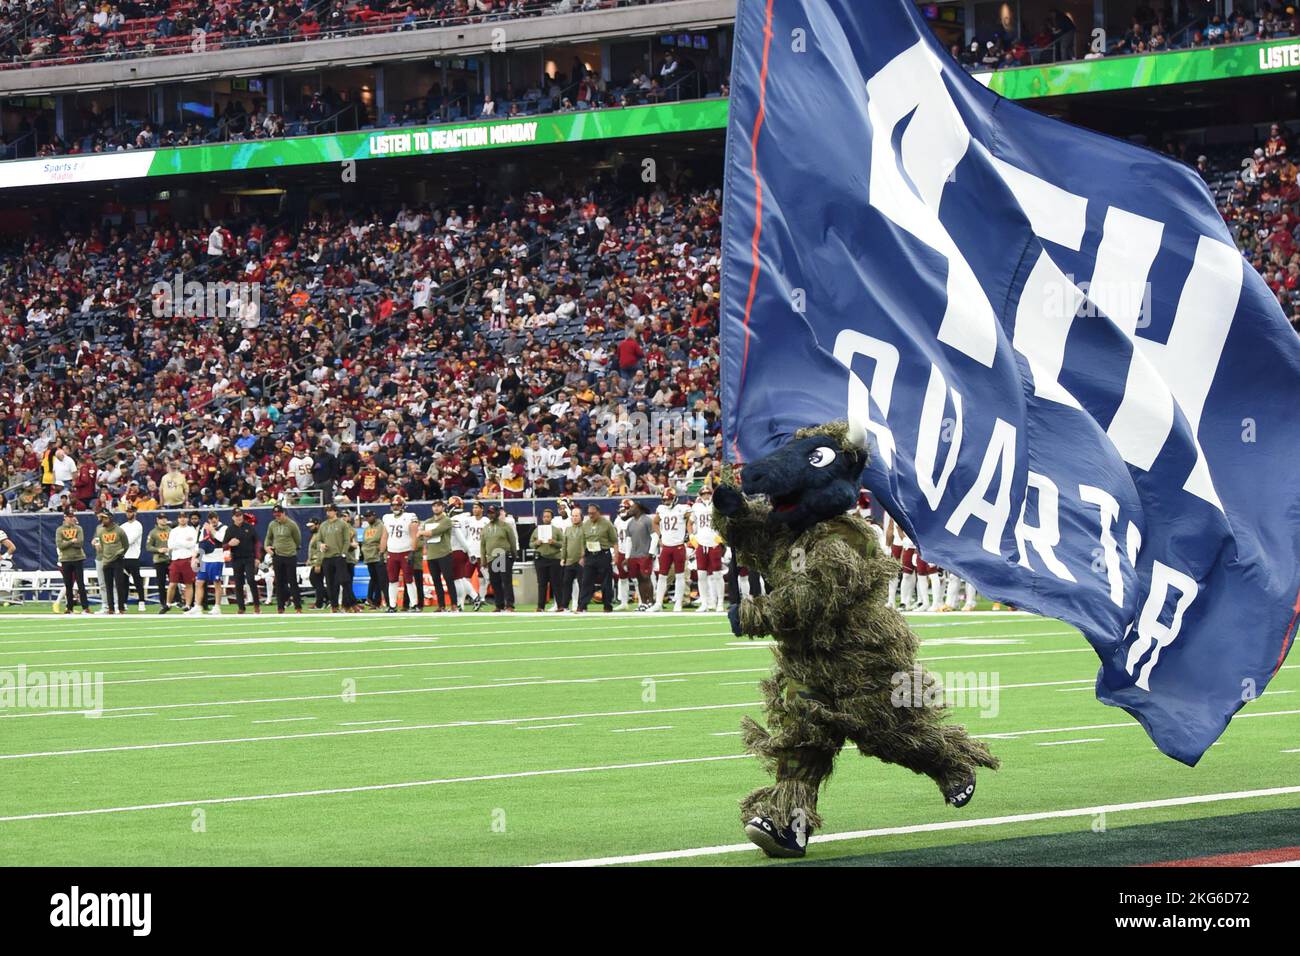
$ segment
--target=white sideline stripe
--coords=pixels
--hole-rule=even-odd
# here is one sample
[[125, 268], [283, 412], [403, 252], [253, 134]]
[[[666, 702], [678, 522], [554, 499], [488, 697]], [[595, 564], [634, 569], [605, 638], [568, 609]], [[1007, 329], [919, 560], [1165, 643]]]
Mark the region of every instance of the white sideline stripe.
[[[761, 700], [728, 704], [717, 704], [609, 712], [597, 712], [517, 718], [500, 718], [356, 730], [317, 732], [283, 735], [267, 735], [251, 737], [125, 745], [70, 750], [6, 754], [0, 754], [0, 760], [5, 760], [122, 752], [292, 740], [376, 733], [449, 729], [464, 727], [495, 726], [546, 721], [656, 714], [696, 712], [764, 706]], [[1012, 738], [1029, 734], [1043, 734], [1092, 729], [1140, 727], [1136, 720], [1126, 724], [1110, 724], [1068, 728], [1050, 728], [1000, 734], [972, 735], [978, 737], [1001, 737]], [[1286, 711], [1237, 714], [1236, 719], [1251, 717], [1288, 716], [1300, 712]], [[716, 736], [731, 736], [741, 734], [737, 731], [712, 734]]]
[[645, 715], [760, 707], [762, 702], [742, 702], [744, 703], [699, 705], [680, 707], [511, 718], [486, 719], [341, 731], [329, 731], [294, 734], [126, 745], [69, 750], [8, 754], [0, 755], [0, 760], [6, 760], [181, 748], [291, 740], [397, 732], [450, 729], [465, 727], [504, 726], [544, 721]]
[[720, 737], [731, 736], [740, 736], [742, 731], [729, 731], [727, 732], [719, 732], [711, 733], [710, 736], [716, 736]]
[[231, 719], [235, 715], [205, 715], [201, 716], [196, 716], [177, 718], [169, 718], [169, 720], [179, 722], [206, 720], [223, 719]]
[[134, 717], [156, 716], [156, 713], [150, 712], [143, 712], [115, 714], [93, 713], [87, 712], [86, 716], [95, 719], [118, 719]]
[[[769, 668], [737, 668], [705, 671], [558, 679], [492, 678], [492, 683], [428, 688], [405, 688], [388, 691], [358, 691], [352, 696], [364, 696], [505, 688], [559, 684], [597, 683], [618, 680], [640, 680], [651, 678], [663, 683], [683, 682], [672, 678], [745, 673], [766, 673]], [[288, 697], [141, 705], [104, 709], [104, 711], [127, 711], [153, 707], [161, 709], [291, 702], [335, 699], [337, 693]], [[79, 710], [49, 710], [13, 713], [0, 715], [0, 720], [41, 717], [80, 715], [86, 712]], [[409, 667], [445, 666], [447, 662], [397, 665], [368, 665], [360, 667], [321, 669], [321, 672], [351, 672], [370, 668], [387, 669]], [[1051, 686], [1060, 683], [1076, 683], [1080, 681], [1063, 681], [997, 685], [985, 689], [996, 690]], [[210, 675], [209, 679], [287, 675], [294, 676], [294, 671], [246, 673], [226, 675]], [[145, 683], [169, 680], [201, 678], [156, 678], [103, 683]], [[359, 675], [359, 679], [394, 679], [403, 675]], [[733, 682], [737, 686], [755, 686], [753, 681]], [[82, 682], [69, 687], [90, 686], [91, 682]], [[960, 692], [954, 687], [953, 694]]]
[[663, 725], [659, 726], [614, 729], [610, 731], [613, 733], [641, 732], [646, 731], [655, 731], [673, 729], [673, 725]]
[[[297, 651], [243, 654], [193, 656], [169, 658], [146, 658], [117, 661], [68, 661], [0, 664], [0, 670], [15, 669], [20, 667], [52, 669], [139, 663], [156, 663], [217, 660], [244, 660], [257, 658], [392, 653], [407, 651], [429, 651], [450, 649], [471, 650], [493, 646], [487, 643], [478, 645], [374, 647], [318, 651]], [[705, 653], [732, 653], [735, 648], [724, 646], [708, 648], [694, 648], [654, 651], [613, 652], [602, 654], [574, 655], [542, 657], [496, 658], [442, 662], [442, 666], [459, 663], [467, 665], [490, 663], [549, 662], [553, 661]], [[978, 659], [1063, 654], [1093, 653], [1090, 646], [1075, 648], [1047, 650], [1000, 652], [917, 657], [921, 661], [974, 660]], [[525, 646], [539, 642], [512, 642], [510, 646]], [[615, 638], [610, 640], [623, 641], [631, 638]], [[751, 646], [747, 641], [743, 646]]]
[[311, 721], [319, 719], [313, 716], [304, 716], [302, 717], [297, 717], [270, 719], [254, 720], [250, 722], [253, 724], [273, 724], [294, 722]]
[[398, 723], [402, 723], [404, 719], [398, 719], [385, 719], [362, 721], [340, 722], [339, 726], [358, 726], [377, 725]]
[[512, 729], [520, 731], [541, 730], [579, 726], [579, 723], [560, 723], [558, 724], [543, 724], [523, 726], [517, 726]]
[[[302, 616], [279, 620], [279, 615], [245, 616], [238, 626], [298, 626], [304, 624], [330, 623], [344, 625], [356, 624], [356, 619], [327, 613], [306, 613]], [[926, 612], [906, 612], [901, 615], [907, 619], [941, 617], [953, 622], [954, 626], [977, 618], [986, 619], [1030, 618], [1041, 616], [1019, 611]], [[694, 610], [677, 612], [664, 610], [649, 616], [641, 612], [618, 612], [621, 616], [649, 625], [654, 619], [671, 618], [685, 618], [704, 622], [726, 620], [721, 611], [717, 616], [706, 618]], [[143, 622], [151, 622], [154, 627], [173, 626], [176, 618], [168, 619], [164, 615], [147, 612], [141, 614], [137, 612], [126, 615], [128, 621], [109, 621], [110, 625]], [[0, 633], [4, 633], [3, 626], [6, 622], [15, 620], [60, 621], [62, 617], [51, 612], [37, 613], [15, 613], [0, 614]], [[458, 625], [479, 623], [487, 627], [500, 620], [491, 615], [469, 612], [456, 615]], [[562, 617], [551, 617], [553, 610], [544, 619], [558, 626], [570, 626], [576, 621], [581, 627], [584, 619], [569, 613]], [[372, 612], [363, 616], [363, 619], [373, 618], [377, 624], [410, 624], [408, 620], [388, 622], [377, 613]], [[76, 631], [80, 626], [61, 623], [49, 630]], [[588, 626], [596, 627], [602, 617], [594, 614]], [[520, 613], [541, 617], [536, 611]], [[222, 615], [235, 620], [239, 615]], [[953, 621], [954, 615], [959, 615], [961, 620]]]
[[[387, 690], [350, 692], [351, 697], [438, 693], [451, 691], [508, 689], [514, 687], [601, 683], [610, 681], [654, 679], [658, 683], [684, 683], [689, 676], [707, 676], [737, 672], [732, 670], [697, 672], [676, 672], [661, 674], [626, 675], [501, 683], [443, 686], [431, 688], [418, 687]], [[290, 696], [289, 697], [163, 704], [135, 705], [103, 709], [103, 713], [137, 711], [153, 707], [157, 709], [181, 709], [195, 707], [228, 706], [341, 699], [340, 693]], [[88, 714], [86, 710], [49, 710], [0, 715], [0, 719], [17, 719], [56, 716], [74, 716]]]
[[[1088, 725], [1061, 728], [1041, 729], [1013, 732], [974, 734], [972, 736], [989, 739], [1013, 739], [1029, 735], [1107, 729], [1142, 728], [1138, 721], [1134, 720], [1129, 722]], [[1241, 720], [1255, 717], [1276, 716], [1287, 716], [1300, 714], [1300, 710], [1286, 710], [1280, 711], [1236, 713], [1232, 720]]]
[[394, 790], [460, 783], [469, 783], [646, 768], [743, 759], [753, 759], [747, 754], [741, 754], [604, 765], [572, 768], [550, 769], [461, 777], [266, 794], [189, 800], [115, 807], [60, 811], [0, 817], [0, 823], [44, 819], [109, 814], [171, 808], [249, 802]]
[[1258, 867], [1300, 867], [1300, 860], [1294, 860], [1290, 861], [1283, 861], [1252, 865]]
[[[367, 632], [366, 638], [372, 642], [416, 640], [438, 643], [445, 638], [470, 638], [487, 633], [494, 635], [550, 633], [566, 633], [570, 628], [542, 628], [538, 625], [523, 628], [501, 629], [476, 628], [470, 631], [438, 631], [425, 634], [411, 634], [407, 622], [401, 622], [406, 626], [398, 633]], [[104, 649], [119, 650], [190, 647], [204, 645], [315, 641], [327, 643], [335, 639], [299, 632], [269, 638], [249, 638], [246, 630], [255, 626], [260, 634], [268, 628], [264, 625], [240, 624], [229, 639], [201, 639], [179, 644], [154, 644]], [[445, 646], [508, 646], [559, 643], [580, 643], [613, 640], [647, 640], [668, 639], [677, 635], [658, 635], [652, 633], [634, 637], [618, 638], [568, 638], [552, 640], [454, 644]], [[22, 644], [84, 643], [94, 641], [141, 640], [145, 635], [131, 633], [93, 637], [0, 640], [0, 648]], [[713, 633], [699, 631], [698, 620], [695, 625], [683, 623], [652, 626], [655, 622], [645, 622], [637, 624], [607, 624], [603, 630], [659, 630], [665, 628], [693, 631], [700, 636], [731, 636], [728, 629]], [[1063, 629], [1043, 632], [994, 635], [1000, 637], [1067, 636], [1074, 630], [1067, 625], [1049, 619], [1028, 617], [1019, 621], [1006, 621], [1005, 624], [1056, 624]], [[914, 625], [914, 629], [960, 626], [985, 626], [999, 621], [972, 621], [968, 620]], [[167, 636], [183, 636], [192, 634], [190, 627], [166, 632]], [[55, 648], [31, 653], [55, 653], [90, 648]], [[245, 637], [232, 637], [244, 631]], [[383, 626], [379, 621], [374, 626]]]
[[1095, 742], [1104, 742], [1104, 738], [1083, 738], [1079, 739], [1060, 741], [1051, 741], [1039, 742], [1034, 745], [1038, 746], [1059, 746], [1086, 743]]
[[[1118, 813], [1237, 800], [1243, 800], [1300, 793], [1300, 785], [1254, 790], [1195, 795], [1099, 806], [1035, 812], [1003, 816], [823, 834], [811, 837], [809, 843], [825, 843], [927, 832], [955, 830], [1094, 815], [1104, 813]], [[754, 844], [746, 843], [537, 864], [544, 867], [575, 867], [612, 865], [680, 859], [756, 851]]]
[[[192, 628], [151, 629], [156, 633], [144, 634], [137, 632], [102, 635], [53, 638], [0, 639], [0, 647], [23, 644], [77, 643], [134, 640], [157, 636], [195, 638], [184, 645], [309, 640], [331, 641], [344, 639], [309, 633], [318, 621], [305, 621], [292, 625], [245, 623], [233, 624], [219, 631], [209, 627], [196, 635]], [[397, 627], [401, 630], [389, 632], [367, 628], [364, 637], [378, 641], [410, 639], [437, 641], [447, 637], [470, 638], [485, 634], [556, 634], [571, 631], [572, 627], [547, 627], [537, 623], [523, 628], [477, 627], [462, 631], [450, 629], [413, 633], [411, 621], [391, 622], [373, 621], [372, 628]], [[634, 623], [608, 623], [600, 630], [658, 630], [664, 628], [699, 631], [703, 625], [720, 622], [696, 620], [692, 623], [677, 623], [654, 626], [655, 622], [645, 621]], [[249, 637], [250, 630], [259, 634], [286, 629], [289, 633], [259, 637]], [[730, 633], [729, 628], [720, 628], [714, 633], [718, 636]], [[358, 621], [350, 618], [337, 621], [356, 625]]]

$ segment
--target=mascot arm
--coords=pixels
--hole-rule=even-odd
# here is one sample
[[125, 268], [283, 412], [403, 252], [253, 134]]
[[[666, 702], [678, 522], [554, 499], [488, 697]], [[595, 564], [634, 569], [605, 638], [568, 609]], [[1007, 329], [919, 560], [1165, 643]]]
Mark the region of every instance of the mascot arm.
[[757, 637], [765, 637], [773, 633], [767, 610], [768, 596], [762, 595], [751, 597], [744, 597], [739, 606], [739, 630], [736, 636]]
[[771, 529], [767, 522], [772, 508], [765, 500], [748, 498], [740, 491], [731, 468], [727, 466], [724, 470], [722, 480], [714, 492], [714, 525], [719, 535], [729, 543], [733, 549], [746, 559], [742, 563], [752, 560], [761, 568], [765, 567], [771, 544]]
[[814, 644], [833, 643], [846, 613], [867, 599], [870, 582], [867, 564], [861, 556], [843, 540], [836, 536], [817, 541], [803, 556], [791, 554], [791, 571], [780, 585], [765, 597], [764, 616], [769, 627], [784, 634], [800, 634]]

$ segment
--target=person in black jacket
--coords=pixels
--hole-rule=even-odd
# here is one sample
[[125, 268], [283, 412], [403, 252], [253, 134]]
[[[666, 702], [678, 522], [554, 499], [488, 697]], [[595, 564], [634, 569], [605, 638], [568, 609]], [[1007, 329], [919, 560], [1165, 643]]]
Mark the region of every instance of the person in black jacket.
[[225, 541], [229, 548], [234, 590], [239, 614], [245, 613], [245, 585], [251, 590], [255, 615], [260, 613], [260, 596], [256, 577], [258, 540], [252, 517], [246, 514], [242, 508], [235, 508], [232, 513], [232, 522]]
[[321, 498], [322, 504], [328, 504], [333, 501], [334, 485], [338, 477], [338, 459], [330, 453], [328, 445], [322, 442], [319, 446], [315, 456], [312, 470], [313, 474], [313, 487], [321, 492]]

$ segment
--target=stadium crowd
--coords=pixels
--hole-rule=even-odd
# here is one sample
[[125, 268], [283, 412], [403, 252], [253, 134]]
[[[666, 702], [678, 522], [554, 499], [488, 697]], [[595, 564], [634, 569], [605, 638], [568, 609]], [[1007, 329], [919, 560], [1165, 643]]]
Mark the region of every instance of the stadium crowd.
[[0, 60], [11, 66], [34, 66], [97, 59], [118, 59], [311, 40], [321, 38], [460, 25], [652, 3], [663, 0], [210, 0], [117, 0], [10, 0], [0, 5]]
[[1260, 0], [1256, 3], [1234, 3], [1230, 14], [1221, 2], [1194, 4], [1190, 14], [1175, 23], [1169, 2], [1159, 7], [1139, 3], [1126, 27], [1121, 30], [1094, 32], [1077, 26], [1060, 9], [1053, 9], [1037, 30], [1023, 29], [1020, 33], [999, 29], [973, 39], [966, 48], [953, 44], [949, 51], [968, 71], [977, 72], [1075, 59], [1077, 46], [1084, 47], [1083, 60], [1130, 54], [1158, 53], [1170, 50], [1210, 47], [1233, 43], [1300, 36], [1300, 11], [1296, 4]]
[[1246, 157], [1230, 158], [1217, 166], [1204, 155], [1197, 157], [1197, 168], [1215, 193], [1219, 208], [1243, 253], [1265, 279], [1294, 327], [1300, 332], [1300, 183], [1300, 169], [1284, 128], [1275, 122], [1263, 144], [1254, 148]]
[[[331, 500], [371, 503], [401, 492], [407, 498], [654, 494], [671, 485], [685, 491], [718, 468], [717, 301], [720, 190], [680, 184], [628, 199], [594, 184], [555, 199], [536, 192], [479, 206], [369, 210], [311, 219], [296, 227], [259, 221], [97, 230], [54, 238], [34, 236], [0, 262], [0, 475], [7, 510], [139, 508]], [[171, 294], [193, 280], [206, 284], [207, 298]]]

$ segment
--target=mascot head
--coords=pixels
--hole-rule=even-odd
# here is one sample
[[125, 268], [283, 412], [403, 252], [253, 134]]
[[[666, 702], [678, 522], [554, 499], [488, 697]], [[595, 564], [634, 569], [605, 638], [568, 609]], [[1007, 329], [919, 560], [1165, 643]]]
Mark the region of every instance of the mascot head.
[[867, 463], [867, 437], [864, 429], [855, 423], [840, 420], [823, 425], [799, 430], [792, 441], [774, 453], [744, 466], [742, 488], [746, 494], [767, 496], [773, 508], [769, 520], [789, 527], [796, 536], [819, 522], [841, 515], [852, 508], [857, 500], [860, 476]]

